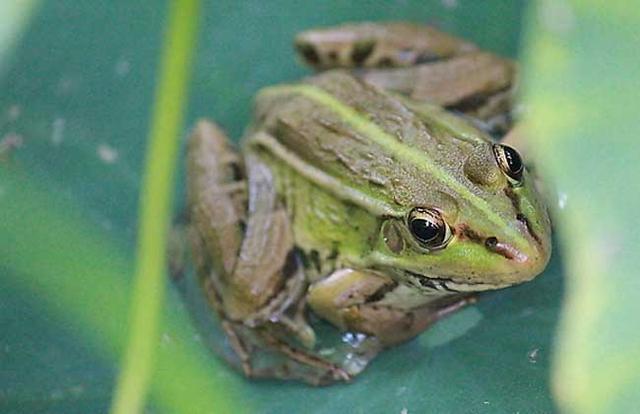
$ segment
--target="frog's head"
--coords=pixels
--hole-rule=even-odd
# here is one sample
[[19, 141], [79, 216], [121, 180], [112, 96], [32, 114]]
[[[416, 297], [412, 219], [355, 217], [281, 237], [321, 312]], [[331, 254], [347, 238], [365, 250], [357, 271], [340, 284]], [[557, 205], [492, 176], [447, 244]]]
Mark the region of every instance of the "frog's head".
[[[333, 71], [311, 78], [306, 84], [270, 89], [262, 93], [259, 104], [261, 126], [278, 139], [255, 141], [319, 188], [333, 196], [331, 206], [321, 203], [306, 212], [308, 221], [319, 216], [326, 230], [306, 233], [307, 245], [337, 245], [343, 264], [380, 270], [400, 281], [427, 290], [471, 291], [498, 288], [530, 280], [543, 270], [550, 256], [550, 224], [545, 205], [534, 187], [534, 181], [514, 148], [493, 143], [486, 135], [462, 119], [437, 107], [429, 107], [382, 93], [377, 89], [339, 71]], [[341, 217], [341, 206], [347, 212]], [[344, 206], [358, 206], [354, 210]]]
[[409, 193], [413, 195], [404, 199], [404, 212], [402, 217], [390, 217], [382, 222], [376, 247], [370, 257], [374, 265], [394, 274], [397, 279], [426, 291], [473, 291], [499, 288], [530, 280], [544, 269], [550, 257], [550, 223], [546, 208], [534, 186], [534, 179], [527, 171], [517, 151], [509, 146], [476, 141], [470, 150], [457, 145], [449, 155], [458, 162], [450, 162], [451, 170], [439, 177], [442, 182], [434, 187], [430, 176], [429, 194], [414, 187]]

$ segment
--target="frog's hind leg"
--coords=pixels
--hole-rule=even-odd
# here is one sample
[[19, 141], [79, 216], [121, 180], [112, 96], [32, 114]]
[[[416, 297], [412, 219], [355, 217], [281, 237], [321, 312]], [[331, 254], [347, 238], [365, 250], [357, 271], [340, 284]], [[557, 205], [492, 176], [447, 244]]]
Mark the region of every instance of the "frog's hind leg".
[[188, 227], [188, 236], [191, 243], [191, 254], [199, 275], [212, 275], [202, 278], [201, 282], [209, 303], [218, 315], [223, 329], [244, 371], [248, 369], [248, 355], [245, 347], [232, 325], [225, 318], [224, 308], [220, 294], [217, 275], [223, 278], [233, 272], [242, 240], [246, 217], [246, 184], [243, 167], [240, 156], [232, 147], [227, 137], [216, 124], [206, 120], [200, 120], [193, 131], [188, 144]]
[[319, 70], [338, 68], [362, 68], [405, 67], [427, 62], [437, 61], [478, 49], [475, 45], [425, 25], [395, 22], [368, 22], [364, 23], [346, 24], [332, 27], [313, 29], [302, 32], [296, 36], [294, 44], [302, 59], [309, 65]]
[[272, 171], [254, 153], [245, 154], [244, 164], [223, 133], [212, 122], [202, 121], [196, 127], [189, 143], [188, 158], [190, 232], [193, 254], [207, 299], [218, 314], [230, 344], [238, 359], [238, 364], [248, 377], [264, 377], [299, 378], [311, 383], [320, 383], [348, 379], [349, 375], [330, 362], [316, 356], [310, 351], [315, 341], [315, 334], [307, 324], [304, 315], [307, 284], [299, 258], [294, 249], [293, 237], [288, 216], [277, 195]]
[[360, 23], [306, 31], [296, 36], [295, 45], [304, 62], [319, 70], [338, 68], [352, 69], [355, 75], [366, 82], [386, 90], [406, 96], [416, 101], [437, 105], [465, 115], [483, 130], [501, 136], [512, 126], [511, 113], [516, 77], [516, 68], [513, 62], [490, 53], [481, 51], [473, 44], [439, 31], [431, 27], [406, 23]]
[[233, 148], [224, 133], [212, 122], [201, 120], [194, 129], [188, 145], [188, 177], [187, 184], [190, 230], [190, 238], [192, 243], [194, 259], [199, 270], [214, 271], [221, 275], [227, 275], [233, 273], [243, 236], [243, 229], [246, 219], [246, 182], [241, 158]]
[[364, 81], [383, 89], [406, 96], [417, 102], [423, 102], [440, 106], [456, 113], [463, 114], [477, 125], [488, 132], [499, 131], [503, 133], [510, 127], [515, 85], [516, 71], [514, 63], [508, 60], [486, 52], [475, 51], [446, 59], [404, 68], [384, 68], [361, 71], [357, 75]]

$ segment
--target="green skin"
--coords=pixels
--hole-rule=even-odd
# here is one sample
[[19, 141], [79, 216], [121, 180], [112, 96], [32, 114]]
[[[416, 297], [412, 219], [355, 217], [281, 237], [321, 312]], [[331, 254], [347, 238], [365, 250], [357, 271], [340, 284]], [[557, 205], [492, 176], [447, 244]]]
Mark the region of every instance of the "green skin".
[[[527, 170], [515, 180], [496, 154], [491, 137], [473, 124], [480, 125], [495, 134], [504, 129], [514, 71], [511, 62], [476, 50], [474, 45], [427, 28], [405, 24], [362, 24], [305, 32], [297, 37], [296, 46], [308, 63], [320, 69], [361, 67], [356, 78], [346, 70], [331, 70], [299, 83], [266, 88], [257, 96], [254, 122], [238, 155], [221, 131], [209, 121], [200, 121], [190, 141], [188, 177], [191, 241], [203, 289], [220, 318], [241, 368], [247, 376], [299, 379], [316, 385], [353, 378], [380, 349], [412, 338], [439, 319], [473, 300], [470, 292], [501, 288], [530, 280], [543, 270], [550, 256], [550, 224], [546, 209]], [[327, 357], [315, 349], [315, 333], [305, 320], [309, 309], [341, 330], [360, 333], [363, 340]], [[432, 209], [441, 218], [442, 242], [435, 245], [418, 239], [409, 226], [416, 208]], [[425, 92], [439, 78], [437, 95]], [[360, 359], [356, 366], [348, 362], [355, 352]], [[462, 118], [442, 108], [464, 112]], [[399, 83], [397, 78], [415, 77]]]

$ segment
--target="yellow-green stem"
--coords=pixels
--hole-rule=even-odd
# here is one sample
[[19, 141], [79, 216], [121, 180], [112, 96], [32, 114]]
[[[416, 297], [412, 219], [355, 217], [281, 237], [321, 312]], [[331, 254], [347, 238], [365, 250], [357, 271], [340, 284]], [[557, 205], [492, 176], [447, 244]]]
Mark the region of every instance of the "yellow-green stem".
[[167, 237], [169, 228], [179, 131], [182, 125], [185, 99], [191, 64], [191, 58], [195, 43], [198, 23], [199, 0], [173, 0], [170, 4], [155, 102], [148, 142], [149, 146], [141, 191], [139, 214], [139, 233], [137, 249], [135, 280], [130, 325], [130, 335], [110, 412], [116, 414], [141, 412], [150, 381], [158, 339], [158, 331], [165, 288], [166, 252]]

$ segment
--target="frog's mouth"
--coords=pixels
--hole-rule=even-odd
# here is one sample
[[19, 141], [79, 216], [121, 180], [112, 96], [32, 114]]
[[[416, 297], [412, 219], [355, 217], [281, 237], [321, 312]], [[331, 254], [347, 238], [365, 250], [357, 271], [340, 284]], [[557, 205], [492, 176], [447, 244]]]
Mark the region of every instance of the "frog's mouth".
[[457, 282], [452, 279], [444, 278], [430, 277], [414, 272], [408, 270], [404, 270], [405, 275], [412, 285], [417, 286], [419, 289], [428, 293], [438, 292], [445, 293], [455, 293], [474, 292], [499, 289], [507, 287], [512, 285], [512, 283], [504, 283], [498, 284], [482, 283]]

